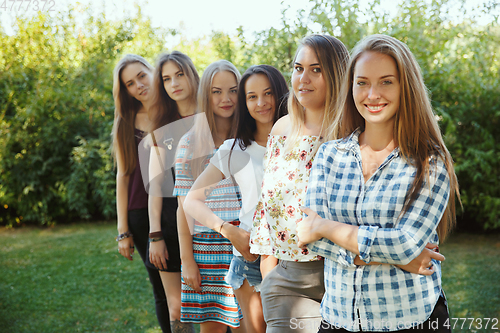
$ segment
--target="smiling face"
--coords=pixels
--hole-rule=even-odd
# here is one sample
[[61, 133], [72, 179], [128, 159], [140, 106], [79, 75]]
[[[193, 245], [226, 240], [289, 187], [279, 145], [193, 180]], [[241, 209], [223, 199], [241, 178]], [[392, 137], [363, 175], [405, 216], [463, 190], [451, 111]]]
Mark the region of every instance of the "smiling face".
[[168, 61], [164, 63], [161, 70], [164, 89], [172, 100], [179, 102], [190, 98], [191, 90], [189, 82], [187, 77], [183, 71], [179, 67], [174, 61]]
[[353, 98], [357, 109], [360, 114], [365, 120], [365, 127], [374, 125], [381, 126], [394, 126], [394, 119], [395, 115], [398, 111], [400, 103], [400, 90], [399, 75], [395, 60], [390, 56], [375, 52], [370, 51], [362, 54], [357, 61], [354, 69], [353, 86]]
[[128, 65], [122, 70], [121, 75], [121, 79], [123, 83], [127, 89], [128, 94], [141, 102], [147, 101], [150, 97], [152, 95], [150, 89], [152, 85], [152, 73], [142, 64], [138, 62], [135, 62]]
[[292, 76], [292, 87], [295, 95], [300, 104], [305, 108], [312, 111], [324, 111], [326, 98], [326, 83], [317, 57], [313, 49], [305, 45], [298, 53], [294, 64], [294, 68]]
[[211, 91], [212, 108], [215, 116], [217, 117], [228, 118], [233, 116], [237, 102], [237, 88], [238, 84], [235, 75], [228, 71], [222, 71], [215, 74], [212, 80]]
[[269, 80], [265, 74], [254, 74], [248, 78], [245, 84], [245, 88], [246, 104], [251, 117], [255, 119], [257, 123], [266, 124], [273, 122], [275, 111], [275, 100]]

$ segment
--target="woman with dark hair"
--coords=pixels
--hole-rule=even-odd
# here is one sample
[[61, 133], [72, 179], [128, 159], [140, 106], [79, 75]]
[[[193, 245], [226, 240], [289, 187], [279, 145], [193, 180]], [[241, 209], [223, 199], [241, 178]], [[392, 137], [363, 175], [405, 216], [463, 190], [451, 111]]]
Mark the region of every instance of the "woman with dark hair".
[[[259, 289], [262, 280], [259, 257], [250, 253], [249, 238], [254, 212], [259, 199], [263, 173], [263, 163], [267, 138], [275, 122], [287, 113], [286, 102], [288, 87], [282, 74], [272, 66], [259, 65], [250, 67], [243, 75], [238, 89], [238, 108], [233, 121], [235, 131], [234, 138], [225, 141], [211, 160], [209, 164], [193, 185], [184, 202], [184, 207], [198, 221], [227, 238], [234, 246], [234, 254], [226, 280], [232, 287], [242, 310], [244, 327], [248, 333], [265, 332], [266, 327], [263, 315]], [[242, 207], [239, 213], [240, 226], [236, 226], [221, 220], [204, 202], [215, 184], [226, 178], [231, 178], [240, 188]]]
[[[149, 215], [150, 227], [147, 264], [148, 266], [159, 270], [167, 298], [170, 315], [171, 328], [173, 332], [193, 332], [192, 324], [181, 322], [181, 266], [176, 213], [178, 206], [176, 197], [171, 193], [163, 193], [154, 186], [161, 188], [161, 184], [155, 183], [164, 181], [165, 177], [172, 177], [174, 173], [172, 168], [169, 164], [166, 169], [161, 172], [160, 177], [150, 182], [149, 195]], [[169, 54], [163, 54], [158, 59], [154, 76], [154, 85], [156, 89], [156, 93], [152, 108], [152, 141], [154, 145], [151, 149], [152, 156], [165, 156], [165, 151], [172, 150], [165, 145], [165, 139], [175, 136], [171, 128], [164, 126], [192, 115], [196, 112], [196, 97], [198, 89], [199, 78], [194, 65], [188, 56], [178, 51], [174, 51]], [[177, 139], [181, 137], [183, 133], [176, 131]], [[172, 141], [166, 145], [176, 145], [177, 143]], [[151, 170], [155, 165], [150, 165]]]
[[[455, 199], [459, 197], [457, 178], [454, 171], [452, 158], [445, 145], [426, 89], [418, 62], [405, 44], [390, 36], [374, 35], [361, 40], [353, 51], [339, 98], [338, 114], [327, 131], [332, 136], [342, 138], [323, 144], [319, 149], [311, 173], [304, 211], [308, 216], [297, 227], [300, 247], [308, 244], [309, 251], [325, 256], [325, 281], [326, 289], [322, 304], [323, 321], [319, 332], [374, 331], [429, 332], [451, 332], [446, 326], [449, 316], [441, 284], [441, 255], [426, 248], [428, 242], [437, 243], [443, 240], [455, 222]], [[414, 272], [404, 272], [400, 267], [420, 258], [424, 268]]]
[[[151, 124], [148, 114], [152, 108], [154, 91], [153, 78], [154, 69], [145, 59], [138, 55], [128, 54], [119, 61], [114, 70], [113, 83], [113, 94], [115, 105], [115, 119], [113, 129], [113, 150], [116, 160], [117, 169], [116, 182], [117, 227], [119, 235], [117, 238], [120, 255], [132, 261], [135, 246], [145, 264], [147, 261], [148, 225], [148, 196], [142, 179], [138, 154], [138, 145], [149, 129]], [[153, 287], [158, 321], [163, 332], [170, 332], [169, 315], [165, 293], [158, 271], [153, 268], [146, 266], [150, 281]]]

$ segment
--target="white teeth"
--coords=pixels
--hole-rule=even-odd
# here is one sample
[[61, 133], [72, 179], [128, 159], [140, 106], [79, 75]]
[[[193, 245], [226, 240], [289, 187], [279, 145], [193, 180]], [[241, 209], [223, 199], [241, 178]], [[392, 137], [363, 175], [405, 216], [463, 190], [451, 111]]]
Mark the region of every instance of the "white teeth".
[[367, 105], [367, 109], [368, 108], [373, 111], [378, 111], [384, 107], [386, 105], [381, 105], [375, 106], [371, 105]]

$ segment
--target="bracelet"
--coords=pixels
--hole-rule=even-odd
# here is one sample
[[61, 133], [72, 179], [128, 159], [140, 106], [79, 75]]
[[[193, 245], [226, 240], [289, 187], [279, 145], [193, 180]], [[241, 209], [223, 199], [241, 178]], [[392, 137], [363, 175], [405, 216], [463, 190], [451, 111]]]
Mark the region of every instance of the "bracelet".
[[163, 235], [162, 231], [156, 231], [158, 232], [153, 232], [149, 233], [149, 237], [150, 239], [163, 237]]
[[229, 223], [229, 221], [223, 221], [221, 225], [220, 224], [219, 233], [223, 232], [222, 231], [222, 228], [225, 223]]
[[150, 238], [150, 242], [157, 242], [165, 239], [162, 237], [158, 237], [156, 238]]
[[132, 233], [130, 231], [126, 231], [128, 232], [123, 233], [116, 237], [116, 241], [118, 242], [126, 238], [133, 237]]

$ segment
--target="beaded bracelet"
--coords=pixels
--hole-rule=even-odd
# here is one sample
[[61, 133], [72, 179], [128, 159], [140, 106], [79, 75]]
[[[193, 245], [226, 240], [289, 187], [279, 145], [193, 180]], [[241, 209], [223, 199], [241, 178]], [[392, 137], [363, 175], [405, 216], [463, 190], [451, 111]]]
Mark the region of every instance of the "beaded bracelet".
[[116, 241], [118, 242], [126, 238], [133, 237], [132, 233], [129, 231], [125, 231], [127, 232], [123, 233], [116, 237]]

